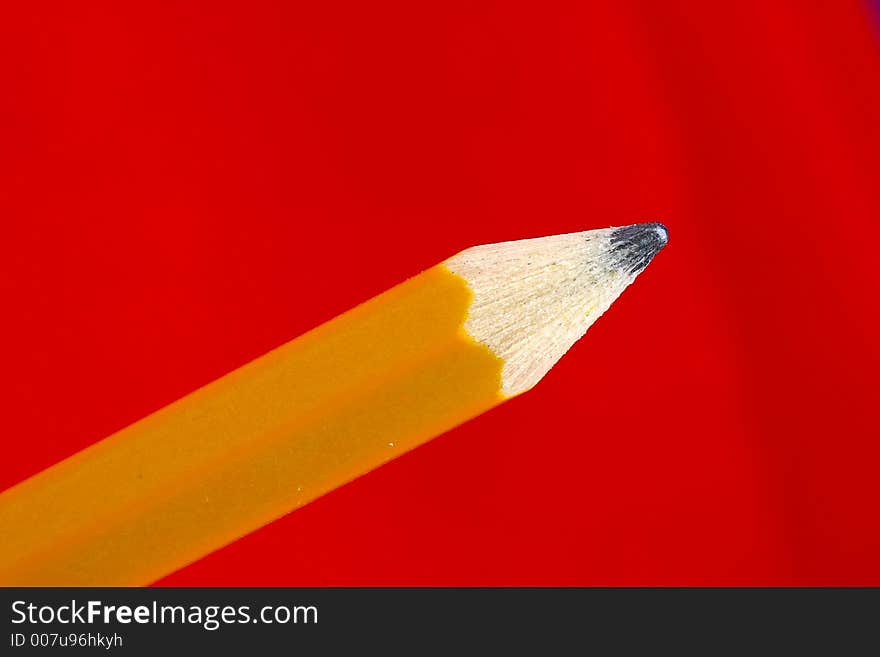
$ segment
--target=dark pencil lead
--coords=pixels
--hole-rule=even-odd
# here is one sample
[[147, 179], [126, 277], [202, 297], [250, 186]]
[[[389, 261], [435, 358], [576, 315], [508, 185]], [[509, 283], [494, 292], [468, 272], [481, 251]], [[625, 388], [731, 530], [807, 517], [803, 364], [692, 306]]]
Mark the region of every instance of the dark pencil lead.
[[645, 268], [653, 258], [668, 242], [668, 230], [662, 223], [656, 222], [635, 224], [614, 229], [611, 235], [611, 256], [615, 268], [630, 274], [636, 274]]

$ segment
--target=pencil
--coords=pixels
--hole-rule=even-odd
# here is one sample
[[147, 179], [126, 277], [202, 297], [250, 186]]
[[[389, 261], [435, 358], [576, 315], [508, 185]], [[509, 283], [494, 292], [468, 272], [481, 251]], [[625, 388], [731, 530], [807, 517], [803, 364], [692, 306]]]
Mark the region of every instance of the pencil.
[[0, 585], [47, 586], [144, 585], [170, 573], [479, 414], [533, 387], [635, 278], [667, 242], [667, 230], [660, 223], [648, 223], [477, 246], [467, 249], [83, 450], [0, 494]]

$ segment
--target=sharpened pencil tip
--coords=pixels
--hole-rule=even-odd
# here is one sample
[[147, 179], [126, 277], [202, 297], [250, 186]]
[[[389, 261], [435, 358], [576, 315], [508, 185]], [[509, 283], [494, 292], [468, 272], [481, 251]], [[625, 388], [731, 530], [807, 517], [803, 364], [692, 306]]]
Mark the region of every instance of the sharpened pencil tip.
[[668, 242], [668, 230], [664, 224], [657, 222], [635, 224], [614, 229], [611, 236], [612, 254], [617, 268], [628, 273], [637, 273], [644, 269], [654, 257]]
[[612, 304], [668, 241], [668, 231], [662, 223], [652, 222], [620, 227], [612, 227], [475, 246], [458, 253], [444, 263], [448, 270], [465, 280], [474, 296], [464, 326], [465, 332], [478, 343], [485, 345], [503, 361], [501, 393], [506, 396], [517, 395], [533, 387]]
[[658, 234], [660, 239], [664, 246], [668, 241], [668, 230], [666, 226], [662, 223], [658, 222], [654, 222], [653, 225], [655, 230]]

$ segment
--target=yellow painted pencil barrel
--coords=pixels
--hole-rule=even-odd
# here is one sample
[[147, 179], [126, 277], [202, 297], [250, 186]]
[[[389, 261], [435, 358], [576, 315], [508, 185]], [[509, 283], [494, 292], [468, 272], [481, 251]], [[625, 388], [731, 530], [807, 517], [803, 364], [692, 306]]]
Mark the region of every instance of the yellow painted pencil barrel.
[[[522, 375], [536, 360], [531, 353], [526, 367], [517, 355], [538, 328], [519, 330], [520, 337], [509, 344], [497, 336], [505, 334], [504, 323], [487, 306], [509, 315], [504, 300], [516, 297], [491, 263], [506, 259], [491, 248], [522, 244], [540, 239], [476, 247], [430, 269], [217, 380], [0, 494], [0, 586], [145, 585], [248, 533], [534, 385]], [[613, 228], [570, 235], [602, 234], [604, 251], [613, 251]], [[593, 306], [574, 330], [582, 332], [606, 307]], [[520, 264], [532, 287], [540, 272], [532, 265]], [[516, 337], [516, 325], [506, 330]]]

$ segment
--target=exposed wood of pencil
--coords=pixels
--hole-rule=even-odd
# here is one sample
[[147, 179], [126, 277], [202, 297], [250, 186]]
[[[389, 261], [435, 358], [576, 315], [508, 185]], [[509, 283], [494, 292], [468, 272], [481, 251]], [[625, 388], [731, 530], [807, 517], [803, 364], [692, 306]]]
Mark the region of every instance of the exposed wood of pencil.
[[[633, 265], [638, 248], [656, 253], [665, 243], [665, 231], [645, 223], [638, 236], [654, 231], [663, 241], [640, 246], [635, 238], [614, 242], [614, 229], [480, 247], [472, 248], [355, 308], [0, 494], [0, 585], [137, 585], [149, 583], [248, 533], [532, 386], [648, 263]], [[600, 259], [608, 253], [608, 262], [569, 263], [568, 259]], [[628, 259], [612, 253], [623, 242]], [[550, 321], [529, 314], [550, 312]]]

